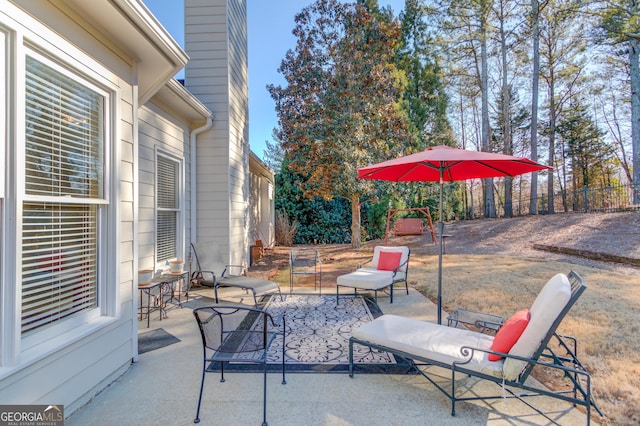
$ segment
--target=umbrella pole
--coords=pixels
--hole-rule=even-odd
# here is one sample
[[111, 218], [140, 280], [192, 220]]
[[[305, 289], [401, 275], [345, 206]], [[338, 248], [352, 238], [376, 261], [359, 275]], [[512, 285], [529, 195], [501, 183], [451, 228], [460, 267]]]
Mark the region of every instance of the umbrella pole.
[[440, 172], [441, 176], [440, 181], [439, 214], [438, 230], [439, 234], [438, 249], [439, 254], [438, 263], [438, 284], [437, 307], [437, 323], [442, 325], [442, 272], [443, 242], [444, 224], [442, 216], [443, 208], [443, 183], [442, 174], [443, 172], [441, 168]]

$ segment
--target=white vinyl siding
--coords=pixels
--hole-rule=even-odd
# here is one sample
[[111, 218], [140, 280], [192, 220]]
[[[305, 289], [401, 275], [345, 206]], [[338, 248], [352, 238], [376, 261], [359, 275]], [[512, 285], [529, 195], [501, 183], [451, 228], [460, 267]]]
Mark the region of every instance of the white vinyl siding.
[[[216, 241], [223, 253], [237, 252], [241, 247], [230, 244], [230, 229], [233, 220], [230, 216], [231, 164], [229, 145], [229, 84], [227, 22], [227, 0], [213, 0], [205, 2], [198, 0], [185, 0], [185, 43], [190, 59], [185, 69], [185, 82], [187, 89], [203, 102], [215, 115], [212, 130], [200, 136], [197, 150], [196, 167], [197, 194], [193, 194], [197, 199], [197, 241]], [[227, 263], [234, 263], [230, 257], [225, 259]]]
[[[202, 101], [210, 110], [215, 111], [216, 117], [212, 131], [200, 138], [197, 160], [198, 204], [198, 221], [197, 238], [202, 241], [216, 241], [224, 252], [229, 254], [227, 261], [234, 264], [248, 263], [249, 257], [249, 186], [248, 98], [246, 20], [246, 0], [212, 0], [205, 2], [201, 0], [185, 0], [185, 44], [191, 58], [185, 69], [187, 89]], [[220, 26], [222, 22], [227, 24], [224, 32]]]
[[152, 269], [157, 270], [169, 268], [167, 262], [176, 259], [185, 260], [185, 247], [188, 247], [189, 223], [189, 164], [188, 160], [189, 136], [189, 124], [178, 115], [179, 111], [172, 114], [160, 106], [160, 102], [155, 98], [140, 109], [139, 120], [139, 211], [139, 228], [136, 240], [138, 248], [139, 269]]
[[248, 52], [247, 39], [246, 0], [233, 0], [228, 2], [227, 15], [229, 47], [229, 64], [228, 69], [230, 85], [229, 90], [229, 147], [230, 169], [230, 212], [231, 216], [230, 241], [231, 247], [238, 247], [237, 251], [232, 254], [231, 263], [248, 262], [248, 247], [255, 242], [255, 236], [249, 234], [250, 209], [247, 202], [250, 197], [250, 182], [248, 120]]

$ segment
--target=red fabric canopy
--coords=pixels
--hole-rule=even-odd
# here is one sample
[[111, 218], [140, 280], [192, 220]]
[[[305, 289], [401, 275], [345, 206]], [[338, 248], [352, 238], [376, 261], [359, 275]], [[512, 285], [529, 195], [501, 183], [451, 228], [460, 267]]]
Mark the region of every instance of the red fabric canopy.
[[508, 176], [514, 176], [522, 174], [551, 168], [525, 158], [493, 153], [465, 150], [442, 145], [429, 148], [421, 152], [358, 169], [358, 178], [394, 181], [440, 181], [442, 176], [442, 181], [457, 181], [475, 178], [484, 178]]
[[438, 284], [437, 309], [438, 324], [442, 324], [442, 249], [444, 229], [444, 224], [442, 219], [443, 203], [443, 182], [459, 181], [476, 178], [486, 178], [512, 176], [552, 168], [537, 163], [529, 159], [499, 154], [453, 148], [448, 146], [441, 145], [429, 148], [421, 152], [358, 169], [358, 178], [392, 181], [431, 181], [440, 182], [439, 219], [438, 227], [439, 239]]

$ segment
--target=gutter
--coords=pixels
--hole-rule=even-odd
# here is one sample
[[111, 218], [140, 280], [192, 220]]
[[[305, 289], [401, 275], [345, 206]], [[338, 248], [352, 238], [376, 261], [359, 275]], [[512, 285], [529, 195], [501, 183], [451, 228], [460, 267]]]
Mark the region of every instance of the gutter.
[[211, 114], [207, 118], [206, 124], [193, 130], [190, 134], [190, 178], [190, 190], [191, 194], [190, 207], [191, 218], [190, 235], [190, 242], [195, 242], [197, 239], [197, 180], [197, 156], [196, 152], [197, 146], [197, 136], [213, 127], [213, 118]]

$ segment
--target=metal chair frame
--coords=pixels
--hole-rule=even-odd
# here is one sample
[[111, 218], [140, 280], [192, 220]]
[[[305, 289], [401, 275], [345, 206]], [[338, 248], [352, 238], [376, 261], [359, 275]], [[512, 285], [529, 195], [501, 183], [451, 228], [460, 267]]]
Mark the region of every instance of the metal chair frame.
[[299, 275], [314, 275], [314, 290], [319, 287], [320, 295], [322, 291], [322, 261], [318, 250], [310, 247], [295, 247], [290, 250], [289, 258], [290, 276], [290, 294], [293, 290], [294, 276]]
[[[467, 361], [448, 364], [413, 353], [393, 348], [374, 342], [350, 337], [349, 372], [350, 377], [354, 377], [353, 345], [358, 344], [390, 353], [412, 360], [415, 370], [427, 379], [452, 402], [451, 415], [455, 417], [455, 404], [459, 401], [486, 400], [504, 398], [517, 398], [553, 423], [556, 422], [522, 398], [534, 396], [548, 396], [585, 407], [587, 416], [587, 424], [590, 424], [592, 406], [601, 416], [602, 414], [593, 397], [591, 390], [591, 376], [577, 357], [577, 341], [574, 337], [557, 335], [556, 329], [570, 309], [587, 287], [578, 273], [571, 271], [568, 275], [571, 285], [571, 297], [549, 329], [546, 335], [531, 358], [527, 358], [465, 346], [460, 348], [462, 354], [467, 357]], [[465, 367], [478, 351], [492, 353], [526, 362], [526, 365], [516, 380], [508, 380], [479, 372]], [[465, 397], [456, 395], [456, 373], [483, 379], [496, 383], [504, 390], [498, 395]], [[535, 366], [540, 366], [560, 372], [571, 385], [571, 389], [556, 391], [538, 388], [525, 383]], [[429, 376], [427, 369], [422, 367], [437, 366], [451, 370], [450, 391]], [[555, 353], [548, 345], [550, 339], [555, 337], [566, 354], [562, 356]], [[522, 389], [525, 393], [517, 393], [510, 388]]]
[[[220, 382], [225, 382], [224, 365], [232, 361], [247, 363], [262, 364], [263, 370], [263, 426], [267, 426], [266, 415], [267, 387], [267, 353], [271, 344], [278, 335], [282, 335], [283, 340], [282, 351], [282, 384], [286, 384], [285, 369], [285, 340], [286, 321], [284, 316], [276, 320], [273, 316], [264, 310], [243, 306], [218, 305], [197, 308], [193, 312], [200, 331], [203, 347], [203, 363], [201, 384], [194, 423], [200, 423], [200, 412], [206, 372], [211, 374], [219, 365], [221, 376]], [[259, 319], [260, 325], [253, 327]]]
[[[197, 267], [191, 274], [190, 280], [190, 284], [197, 282], [201, 285], [214, 288], [214, 295], [216, 303], [219, 303], [218, 292], [219, 287], [230, 287], [241, 288], [248, 294], [250, 290], [253, 300], [254, 307], [258, 307], [258, 303], [257, 296], [272, 293], [277, 293], [282, 301], [282, 296], [280, 287], [277, 283], [273, 281], [250, 277], [246, 276], [247, 267], [242, 265], [226, 265], [218, 278], [213, 270], [205, 270], [201, 264], [196, 246], [191, 242], [192, 251]], [[205, 265], [206, 268], [211, 268], [211, 265]], [[222, 262], [219, 267], [223, 267]]]

